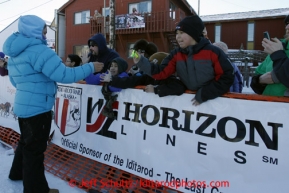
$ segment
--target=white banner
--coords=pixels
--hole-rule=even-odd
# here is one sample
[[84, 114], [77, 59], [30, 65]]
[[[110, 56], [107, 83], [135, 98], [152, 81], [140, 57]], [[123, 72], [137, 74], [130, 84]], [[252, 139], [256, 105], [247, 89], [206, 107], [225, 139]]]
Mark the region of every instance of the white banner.
[[8, 76], [0, 76], [0, 125], [4, 127], [7, 127], [13, 129], [19, 133], [19, 128], [17, 118], [13, 113], [14, 100], [16, 91], [15, 87], [11, 84]]
[[114, 105], [115, 110], [118, 114], [117, 120], [108, 119], [100, 114], [105, 102], [100, 90], [101, 86], [75, 85], [59, 85], [55, 114], [58, 127], [53, 142], [68, 150], [100, 162], [126, 171], [150, 180], [157, 181], [170, 187], [186, 192], [241, 192], [271, 192], [275, 190], [288, 189], [284, 186], [289, 181], [287, 177], [289, 170], [287, 148], [289, 144], [286, 136], [289, 136], [287, 116], [289, 112], [289, 103], [266, 102], [223, 98], [221, 97], [207, 102], [197, 107], [191, 105], [192, 94], [184, 94], [180, 96], [169, 96], [161, 98], [154, 94], [146, 94], [142, 90], [132, 89], [127, 89], [119, 93], [118, 100]]
[[[184, 94], [180, 96], [169, 96], [161, 98], [154, 94], [148, 93], [135, 89], [127, 89], [120, 92], [118, 96], [118, 100], [114, 105], [114, 110], [117, 114], [117, 120], [108, 119], [100, 113], [105, 102], [101, 93], [101, 86], [74, 84], [59, 84], [57, 97], [54, 112], [54, 125], [55, 131], [53, 142], [65, 149], [108, 165], [124, 170], [146, 179], [156, 181], [160, 184], [185, 192], [212, 193], [222, 192], [227, 193], [253, 193], [260, 192], [264, 193], [279, 192], [286, 192], [287, 188], [289, 168], [289, 159], [287, 148], [289, 144], [287, 138], [289, 134], [287, 117], [289, 113], [289, 103], [256, 101], [226, 98], [222, 97], [208, 101], [196, 107], [191, 105], [192, 94]], [[1, 86], [1, 100], [3, 98]]]

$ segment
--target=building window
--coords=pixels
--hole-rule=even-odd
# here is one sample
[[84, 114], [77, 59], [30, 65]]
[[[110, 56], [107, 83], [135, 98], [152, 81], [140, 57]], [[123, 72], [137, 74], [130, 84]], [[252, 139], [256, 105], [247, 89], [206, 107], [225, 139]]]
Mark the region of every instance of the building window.
[[133, 12], [133, 8], [137, 8], [136, 9], [139, 14], [146, 13], [150, 13], [152, 9], [152, 2], [150, 1], [144, 1], [137, 3], [133, 3], [129, 4], [129, 14], [132, 14]]
[[221, 40], [221, 25], [219, 24], [218, 23], [215, 27], [215, 42], [220, 42]]
[[109, 17], [110, 15], [110, 8], [108, 7], [106, 7], [102, 9], [102, 15], [105, 17]]
[[90, 11], [81, 11], [83, 12], [79, 12], [75, 13], [74, 18], [74, 24], [80, 24], [89, 23], [90, 13]]
[[172, 3], [170, 1], [169, 8], [170, 13], [168, 14], [170, 14], [170, 18], [175, 19], [175, 14], [176, 6]]
[[[77, 46], [73, 46], [73, 53], [79, 56], [83, 59], [86, 59], [89, 53], [89, 50], [88, 45], [79, 45]], [[82, 61], [85, 62], [87, 61]]]
[[254, 41], [254, 23], [248, 23], [248, 31], [247, 38], [248, 36], [247, 40], [248, 42], [251, 41], [251, 42]]
[[255, 26], [253, 22], [249, 22], [248, 24], [247, 39], [247, 50], [253, 50], [254, 48], [254, 28]]

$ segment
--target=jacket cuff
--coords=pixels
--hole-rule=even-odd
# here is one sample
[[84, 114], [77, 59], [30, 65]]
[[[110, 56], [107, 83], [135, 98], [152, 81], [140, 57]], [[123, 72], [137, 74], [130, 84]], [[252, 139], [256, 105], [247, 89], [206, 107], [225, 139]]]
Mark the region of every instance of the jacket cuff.
[[274, 61], [275, 61], [281, 58], [287, 58], [287, 56], [284, 50], [280, 50], [273, 52], [270, 56], [271, 60]]
[[201, 96], [202, 92], [202, 88], [200, 88], [196, 93], [195, 97], [196, 101], [200, 104], [204, 102], [206, 101], [203, 101]]
[[158, 86], [156, 87], [154, 87], [154, 93], [157, 94], [158, 94]]
[[273, 69], [271, 72], [271, 76], [274, 83], [280, 83], [280, 82], [277, 77]]

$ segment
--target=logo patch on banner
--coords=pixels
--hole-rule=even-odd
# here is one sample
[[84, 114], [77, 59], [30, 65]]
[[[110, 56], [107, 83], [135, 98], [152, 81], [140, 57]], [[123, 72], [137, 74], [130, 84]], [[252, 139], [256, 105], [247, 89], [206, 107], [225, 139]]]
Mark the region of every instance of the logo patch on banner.
[[58, 127], [63, 135], [66, 136], [70, 135], [76, 132], [80, 129], [81, 123], [81, 104], [82, 92], [82, 88], [79, 88], [63, 86], [58, 85], [58, 88], [57, 95], [54, 107], [55, 109], [55, 117], [54, 119], [55, 123]]

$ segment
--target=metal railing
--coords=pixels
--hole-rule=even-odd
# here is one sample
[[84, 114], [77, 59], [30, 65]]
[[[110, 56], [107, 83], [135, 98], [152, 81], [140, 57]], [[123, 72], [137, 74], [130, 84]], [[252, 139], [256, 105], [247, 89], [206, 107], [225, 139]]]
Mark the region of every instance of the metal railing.
[[[228, 55], [231, 61], [235, 63], [243, 76], [243, 85], [249, 87], [250, 81], [250, 77], [254, 75], [256, 67], [258, 66], [258, 63], [263, 62], [267, 56], [267, 55], [265, 52], [257, 50], [229, 50]], [[249, 66], [249, 63], [253, 63], [253, 65]]]
[[[121, 24], [116, 21], [115, 26], [115, 32], [118, 36], [118, 34], [127, 34], [144, 33], [167, 32], [171, 32], [175, 30], [175, 26], [180, 20], [186, 16], [182, 10], [178, 8], [174, 11], [166, 11], [154, 12], [137, 15], [126, 14], [120, 15], [116, 15], [116, 17], [124, 17], [125, 19]], [[91, 29], [91, 35], [98, 33], [103, 33], [108, 34], [110, 25], [109, 17], [103, 18], [105, 17], [99, 17], [90, 19]], [[145, 24], [141, 27], [133, 27], [128, 25], [128, 21], [127, 17], [137, 22], [142, 22]], [[135, 17], [136, 19], [132, 18]]]

